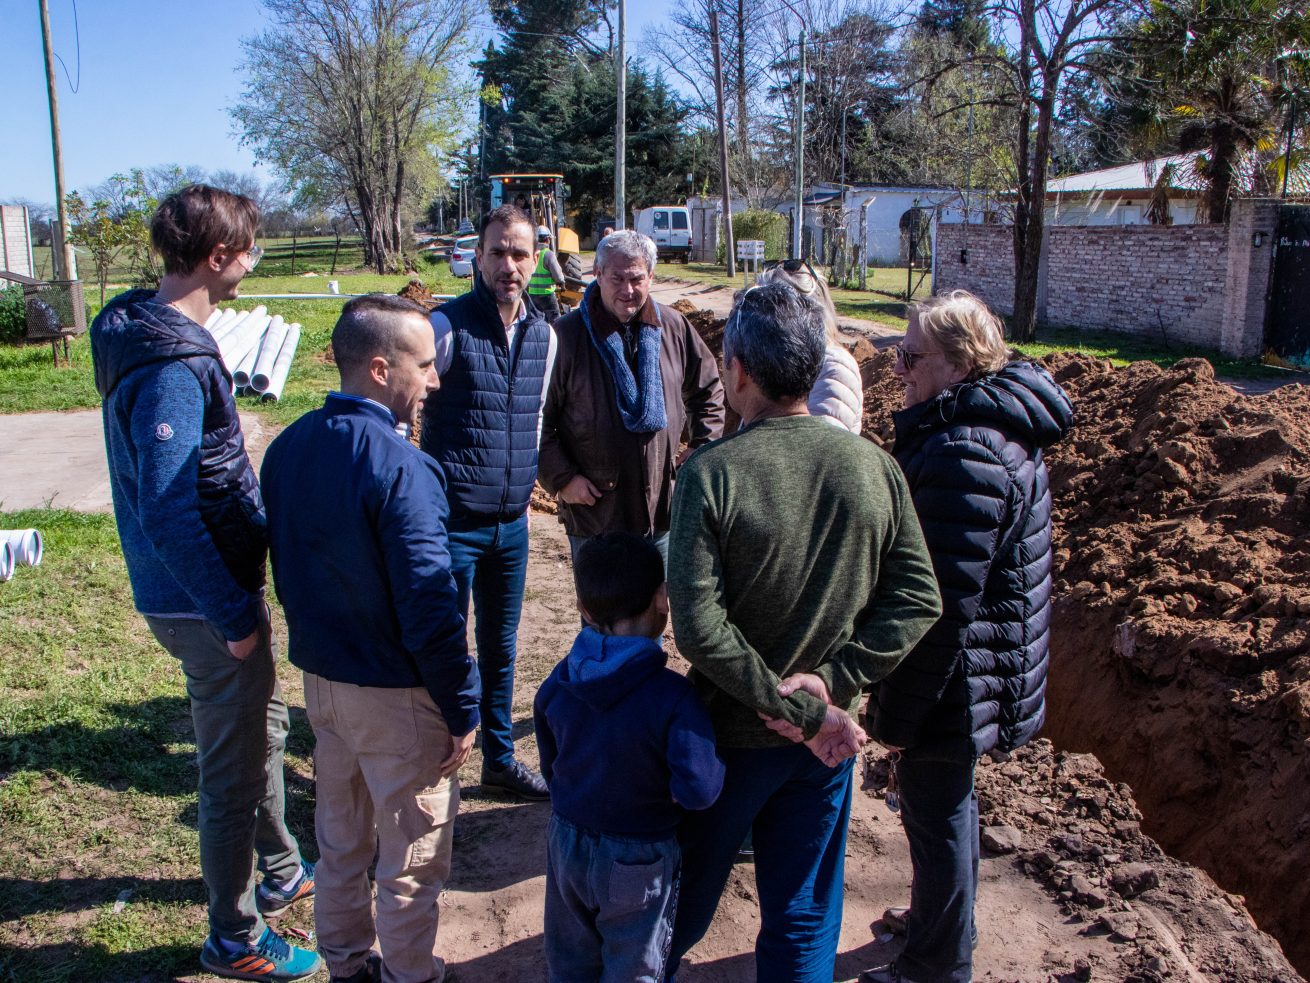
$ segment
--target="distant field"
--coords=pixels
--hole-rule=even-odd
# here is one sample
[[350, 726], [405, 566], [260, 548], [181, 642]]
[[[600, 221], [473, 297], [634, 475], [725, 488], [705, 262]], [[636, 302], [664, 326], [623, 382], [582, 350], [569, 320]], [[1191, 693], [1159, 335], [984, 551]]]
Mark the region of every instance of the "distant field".
[[[333, 235], [287, 238], [260, 238], [256, 241], [266, 251], [257, 272], [265, 276], [302, 274], [307, 272], [338, 273], [360, 269], [363, 265], [362, 239], [357, 235], [342, 237], [339, 244]], [[51, 248], [47, 246], [33, 246], [33, 261], [38, 278], [49, 278], [52, 274]], [[75, 247], [79, 275], [85, 282], [95, 279], [95, 267], [89, 252], [80, 247]], [[110, 267], [109, 276], [110, 282], [119, 282], [130, 275], [126, 265], [115, 260]]]
[[[50, 345], [0, 346], [0, 414], [99, 407], [100, 401], [94, 386], [89, 339], [86, 335], [70, 340], [70, 366], [53, 366]], [[346, 298], [261, 300], [246, 295], [229, 305], [243, 311], [264, 304], [270, 312], [302, 325], [302, 336], [282, 400], [269, 405], [251, 397], [237, 397], [241, 410], [259, 412], [278, 422], [289, 422], [320, 403], [324, 393], [338, 382], [335, 368], [323, 358], [333, 327]], [[325, 293], [327, 276], [251, 276], [242, 281], [242, 294]], [[397, 293], [408, 281], [409, 277], [343, 274], [336, 277], [342, 294], [376, 292]], [[420, 275], [428, 289], [436, 293], [458, 294], [467, 291], [469, 280], [452, 277], [446, 264], [431, 265]], [[98, 288], [88, 284], [84, 286], [89, 321], [99, 312]]]

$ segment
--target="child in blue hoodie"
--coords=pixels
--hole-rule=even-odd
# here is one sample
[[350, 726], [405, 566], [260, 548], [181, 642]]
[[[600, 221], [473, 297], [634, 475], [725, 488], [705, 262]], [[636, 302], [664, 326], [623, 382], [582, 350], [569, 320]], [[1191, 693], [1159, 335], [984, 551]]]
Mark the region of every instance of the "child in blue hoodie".
[[684, 809], [699, 810], [712, 806], [722, 788], [724, 769], [716, 754], [712, 722], [686, 678], [668, 668], [660, 641], [669, 613], [662, 557], [652, 543], [625, 532], [594, 537], [581, 546], [574, 566], [579, 608], [585, 624], [566, 659], [556, 666], [535, 697], [534, 716], [542, 773], [549, 782], [553, 813], [548, 832], [545, 944], [550, 983], [659, 983], [665, 979], [680, 872], [680, 853], [675, 834]]

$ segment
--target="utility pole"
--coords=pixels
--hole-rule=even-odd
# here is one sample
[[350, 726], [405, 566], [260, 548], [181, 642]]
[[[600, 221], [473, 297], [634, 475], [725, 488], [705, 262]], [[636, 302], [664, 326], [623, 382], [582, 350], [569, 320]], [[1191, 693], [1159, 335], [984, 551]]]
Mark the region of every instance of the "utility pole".
[[804, 153], [804, 117], [806, 82], [806, 59], [805, 44], [806, 32], [802, 26], [799, 36], [799, 80], [797, 102], [796, 143], [795, 204], [793, 230], [793, 257], [802, 258], [803, 240]]
[[69, 239], [70, 232], [65, 198], [62, 155], [59, 123], [57, 90], [53, 53], [51, 43], [48, 4], [48, 0], [39, 0], [51, 126], [57, 213], [62, 251], [59, 276], [65, 279], [73, 279], [76, 275], [75, 257]]
[[615, 228], [621, 230], [626, 228], [626, 47], [626, 0], [618, 0], [618, 32], [616, 74], [617, 83], [615, 180], [614, 185], [615, 211]]
[[718, 12], [716, 4], [710, 11], [710, 26], [715, 76], [716, 110], [721, 174], [722, 203], [726, 235], [725, 256], [729, 278], [735, 278], [735, 244], [732, 225], [724, 94]]

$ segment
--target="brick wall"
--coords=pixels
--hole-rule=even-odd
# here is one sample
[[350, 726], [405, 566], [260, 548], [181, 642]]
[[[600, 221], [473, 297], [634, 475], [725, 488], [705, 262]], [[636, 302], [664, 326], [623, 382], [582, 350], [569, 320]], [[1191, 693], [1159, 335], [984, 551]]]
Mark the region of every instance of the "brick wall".
[[[940, 293], [956, 289], [965, 289], [975, 294], [998, 313], [1009, 315], [1013, 309], [1013, 232], [1009, 226], [950, 224], [938, 224], [935, 245], [934, 293]], [[963, 258], [962, 250], [968, 250]]]
[[[1048, 227], [1039, 277], [1038, 321], [1045, 324], [1136, 333], [1155, 339], [1215, 348], [1237, 357], [1256, 357], [1263, 349], [1263, 322], [1278, 202], [1246, 199], [1235, 201], [1229, 225]], [[934, 293], [960, 288], [973, 291], [999, 313], [1010, 314], [1013, 302], [1013, 248], [1009, 227], [940, 224], [937, 228]]]
[[1226, 282], [1228, 270], [1228, 227], [1205, 225], [1164, 227], [1146, 225], [1117, 227], [1056, 227], [1049, 230], [1044, 322], [1146, 335], [1154, 339], [1219, 348], [1224, 320]]

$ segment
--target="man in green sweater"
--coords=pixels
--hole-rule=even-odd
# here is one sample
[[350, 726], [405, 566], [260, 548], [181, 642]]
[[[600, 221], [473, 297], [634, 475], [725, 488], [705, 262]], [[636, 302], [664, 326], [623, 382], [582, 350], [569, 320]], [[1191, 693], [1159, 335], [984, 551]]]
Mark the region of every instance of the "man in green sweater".
[[841, 924], [844, 856], [855, 754], [866, 738], [855, 719], [863, 689], [888, 674], [941, 614], [934, 573], [905, 480], [892, 458], [868, 441], [809, 416], [805, 401], [822, 363], [826, 334], [821, 310], [785, 283], [749, 289], [737, 302], [724, 333], [725, 391], [744, 428], [698, 451], [679, 472], [674, 501], [669, 557], [669, 593], [678, 648], [693, 666], [690, 678], [707, 703], [726, 770], [724, 790], [715, 806], [690, 818], [684, 832], [683, 881], [669, 966], [673, 966], [707, 931], [741, 842], [752, 829], [762, 925], [756, 944], [757, 979], [763, 983], [830, 983]]

